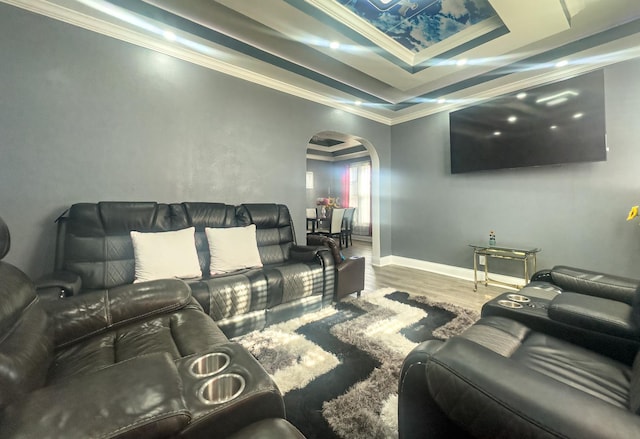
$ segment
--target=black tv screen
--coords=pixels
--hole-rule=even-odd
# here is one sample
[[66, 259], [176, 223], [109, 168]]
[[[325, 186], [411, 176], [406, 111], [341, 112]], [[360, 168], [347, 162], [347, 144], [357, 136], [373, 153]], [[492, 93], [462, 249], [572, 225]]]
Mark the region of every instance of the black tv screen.
[[470, 107], [450, 113], [450, 134], [451, 174], [505, 168], [513, 168], [581, 162], [606, 161], [606, 137], [604, 95], [604, 75], [602, 69], [587, 74], [551, 84], [507, 95]]

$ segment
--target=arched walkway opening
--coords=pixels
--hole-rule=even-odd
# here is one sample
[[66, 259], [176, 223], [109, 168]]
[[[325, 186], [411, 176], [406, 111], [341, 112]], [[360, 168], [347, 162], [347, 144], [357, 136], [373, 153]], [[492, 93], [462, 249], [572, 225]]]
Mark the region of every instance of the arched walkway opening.
[[[356, 207], [360, 219], [354, 232], [357, 239], [372, 240], [372, 265], [380, 265], [380, 163], [378, 154], [373, 144], [366, 139], [354, 135], [331, 131], [322, 131], [313, 135], [309, 140], [307, 147], [307, 207], [313, 207], [319, 198], [330, 198], [342, 207]], [[368, 188], [362, 186], [366, 178]]]

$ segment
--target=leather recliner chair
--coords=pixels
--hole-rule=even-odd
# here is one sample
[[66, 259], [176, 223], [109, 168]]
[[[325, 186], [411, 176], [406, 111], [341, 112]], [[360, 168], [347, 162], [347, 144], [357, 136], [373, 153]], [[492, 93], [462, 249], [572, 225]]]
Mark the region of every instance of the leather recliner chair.
[[410, 353], [404, 361], [399, 384], [399, 438], [580, 438], [640, 438], [640, 354], [630, 363], [625, 363], [542, 332], [533, 330], [521, 323], [506, 317], [484, 317], [462, 334], [445, 342], [432, 340], [422, 343]]
[[[284, 420], [284, 404], [275, 384], [255, 359], [238, 345], [230, 342], [193, 299], [189, 287], [180, 280], [162, 280], [119, 287], [54, 301], [39, 301], [33, 282], [21, 271], [13, 265], [0, 261], [0, 438], [153, 438], [180, 437], [184, 438], [217, 437], [251, 438], [255, 437], [302, 438], [301, 434]], [[201, 383], [188, 372], [191, 362], [207, 352], [232, 352], [231, 362], [227, 369], [245, 374], [248, 390], [238, 396], [237, 403], [208, 405], [198, 401], [187, 389]], [[0, 260], [9, 252], [10, 245], [8, 226], [0, 218]]]
[[423, 437], [514, 437], [613, 438], [640, 437], [640, 300], [639, 280], [563, 266], [535, 273], [532, 282], [517, 292], [505, 293], [483, 305], [482, 319], [464, 333], [446, 342], [436, 341], [425, 342], [412, 351], [404, 361], [399, 387], [399, 430], [401, 438]]
[[[482, 316], [502, 316], [517, 320], [535, 330], [542, 331], [624, 362], [631, 362], [640, 347], [640, 280], [565, 266], [556, 266], [551, 269], [541, 270], [533, 275], [530, 283], [516, 293], [505, 293], [486, 303], [482, 310]], [[519, 305], [509, 301], [519, 297], [526, 301]], [[517, 308], [501, 306], [504, 300]]]

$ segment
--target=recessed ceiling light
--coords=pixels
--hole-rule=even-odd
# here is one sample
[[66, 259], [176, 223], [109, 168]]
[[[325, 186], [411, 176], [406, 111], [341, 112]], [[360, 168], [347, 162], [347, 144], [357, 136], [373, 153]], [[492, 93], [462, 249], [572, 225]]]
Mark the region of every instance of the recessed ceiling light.
[[340, 47], [340, 43], [337, 41], [332, 41], [330, 44], [330, 48], [336, 50], [334, 49], [338, 49]]
[[582, 117], [583, 117], [584, 114], [580, 112], [573, 115], [574, 120], [575, 119], [578, 119]]
[[551, 130], [555, 130], [557, 129], [557, 125], [551, 125], [550, 128]]
[[164, 31], [163, 33], [163, 37], [169, 41], [174, 41], [176, 40], [176, 36], [173, 32], [169, 31]]
[[467, 63], [467, 59], [464, 58], [459, 60], [456, 62], [457, 67], [458, 66], [462, 66], [466, 64]]
[[360, 106], [362, 105], [362, 101], [358, 100], [356, 100], [355, 103], [356, 106]]
[[523, 92], [516, 94], [517, 99], [521, 99], [520, 100], [524, 99], [527, 95], [527, 93]]
[[563, 60], [558, 62], [554, 65], [557, 67], [563, 67], [568, 65], [569, 63], [569, 61], [567, 60]]
[[500, 136], [501, 134], [501, 132], [500, 131], [496, 131], [492, 134], [495, 136]]
[[442, 104], [446, 102], [446, 99], [444, 98], [439, 98], [437, 101], [438, 104]]
[[517, 117], [512, 115], [513, 116], [509, 116], [507, 120], [511, 123], [515, 123], [517, 121]]

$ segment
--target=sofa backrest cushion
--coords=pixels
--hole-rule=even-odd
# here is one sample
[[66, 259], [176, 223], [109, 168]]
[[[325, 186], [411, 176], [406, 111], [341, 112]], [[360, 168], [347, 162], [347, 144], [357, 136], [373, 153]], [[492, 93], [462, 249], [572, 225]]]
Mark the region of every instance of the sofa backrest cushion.
[[285, 263], [289, 258], [289, 251], [295, 240], [290, 213], [286, 206], [279, 204], [243, 204], [237, 207], [237, 217], [240, 225], [256, 224], [256, 229], [257, 243], [261, 259], [264, 265]]
[[170, 208], [172, 219], [172, 226], [177, 229], [181, 229], [193, 226], [196, 230], [195, 236], [196, 242], [196, 247], [202, 273], [208, 274], [210, 265], [210, 255], [208, 242], [205, 233], [205, 228], [222, 228], [235, 227], [239, 225], [236, 216], [236, 206], [219, 203], [189, 202], [179, 203], [171, 204]]
[[159, 232], [172, 230], [171, 213], [168, 205], [151, 202], [101, 202], [96, 204], [92, 203], [82, 203], [71, 206], [65, 225], [63, 261], [61, 268], [78, 274], [82, 279], [82, 285], [85, 290], [109, 288], [134, 282], [135, 274], [134, 252], [130, 234], [132, 230], [143, 232]]
[[638, 280], [588, 270], [580, 269], [564, 266], [554, 266], [550, 273], [551, 278], [553, 283], [564, 290], [606, 298], [626, 303], [631, 306], [634, 294], [638, 286]]
[[56, 268], [77, 273], [82, 279], [83, 291], [109, 288], [134, 282], [135, 262], [130, 232], [134, 230], [142, 232], [158, 232], [184, 229], [192, 226], [196, 228], [195, 239], [201, 271], [206, 276], [209, 272], [210, 260], [208, 242], [205, 235], [205, 228], [235, 227], [255, 224], [258, 247], [263, 264], [278, 264], [289, 260], [289, 249], [296, 242], [289, 211], [286, 206], [278, 204], [246, 204], [235, 206], [222, 203], [192, 202], [165, 204], [153, 202], [100, 202], [73, 204], [60, 226], [64, 228], [57, 245], [64, 247], [56, 252], [60, 259], [56, 263]]
[[36, 295], [33, 283], [22, 271], [7, 263], [0, 261], [0, 409], [27, 393], [44, 385], [47, 372], [53, 356], [53, 339], [47, 316]]

